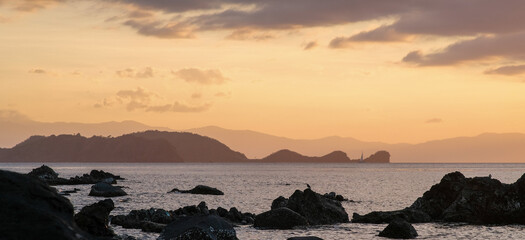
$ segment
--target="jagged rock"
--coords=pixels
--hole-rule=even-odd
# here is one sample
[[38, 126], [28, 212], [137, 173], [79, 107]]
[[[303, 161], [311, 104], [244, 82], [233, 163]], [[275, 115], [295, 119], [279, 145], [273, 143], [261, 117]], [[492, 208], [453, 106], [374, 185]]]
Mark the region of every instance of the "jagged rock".
[[58, 194], [55, 189], [51, 188], [45, 183], [32, 177], [17, 173], [0, 170], [0, 227], [1, 239], [40, 239], [44, 236], [49, 239], [87, 240], [92, 238], [78, 227], [73, 220], [74, 209], [69, 200]]
[[326, 198], [333, 200], [340, 201], [340, 202], [343, 201], [349, 201], [349, 200], [341, 195], [334, 193], [336, 192], [331, 192], [329, 193], [325, 193], [323, 196]]
[[113, 197], [119, 196], [123, 196], [127, 195], [127, 193], [119, 187], [111, 186], [113, 185], [103, 182], [99, 182], [91, 187], [91, 192], [90, 190], [89, 196]]
[[215, 188], [203, 185], [199, 185], [190, 190], [180, 190], [176, 188], [175, 188], [168, 193], [186, 193], [193, 194], [212, 195], [223, 195], [225, 194], [221, 191]]
[[347, 213], [339, 201], [328, 199], [319, 194], [314, 192], [310, 189], [306, 188], [304, 191], [296, 190], [288, 200], [287, 207], [305, 217], [310, 225], [332, 224], [339, 223], [344, 223], [349, 221]]
[[286, 239], [289, 240], [323, 240], [323, 239], [318, 237], [312, 236], [306, 236], [302, 237], [293, 237]]
[[272, 202], [271, 209], [275, 209], [279, 208], [286, 207], [288, 203], [288, 199], [283, 197], [284, 196], [279, 196], [279, 197], [273, 200]]
[[397, 218], [392, 221], [384, 230], [379, 233], [379, 236], [384, 237], [398, 239], [410, 239], [415, 238], [418, 236], [417, 232], [413, 226], [409, 223], [403, 219]]
[[255, 217], [254, 227], [258, 228], [269, 229], [291, 229], [298, 226], [304, 226], [308, 225], [307, 221], [304, 217], [297, 213], [287, 208], [283, 207], [284, 208], [279, 208], [268, 211], [260, 214]]
[[219, 216], [233, 223], [243, 225], [253, 223], [255, 215], [251, 213], [243, 213], [232, 207], [229, 211], [221, 207], [217, 209], [211, 209], [209, 210], [205, 202], [200, 202], [198, 205], [186, 206], [173, 211], [168, 211], [161, 209], [156, 209], [152, 208], [148, 210], [133, 210], [127, 215], [118, 215], [112, 217], [111, 224], [118, 225], [125, 228], [144, 229], [145, 222], [149, 222], [161, 224], [167, 224], [173, 221], [178, 217], [187, 216], [201, 216], [214, 215]]
[[466, 178], [459, 172], [455, 172], [445, 175], [439, 183], [433, 186], [419, 198], [409, 207], [402, 210], [385, 212], [374, 212], [364, 215], [355, 214], [351, 222], [374, 223], [387, 223], [393, 220], [394, 216], [404, 219], [411, 223], [426, 222], [463, 222], [475, 224], [525, 224], [525, 208], [520, 207], [525, 205], [525, 174], [513, 184], [504, 184], [497, 180], [490, 177], [482, 177]]
[[93, 170], [88, 174], [83, 174], [82, 176], [78, 176], [72, 177], [68, 179], [58, 177], [58, 174], [52, 169], [46, 165], [42, 165], [41, 167], [34, 169], [26, 175], [36, 177], [44, 181], [50, 185], [72, 185], [91, 184], [95, 184], [99, 182], [106, 182], [112, 184], [116, 184], [116, 180], [125, 180], [121, 177], [101, 170]]
[[182, 217], [167, 225], [160, 235], [158, 240], [230, 240], [238, 240], [233, 226], [222, 218], [214, 215], [209, 215], [207, 216], [192, 216]]
[[58, 178], [58, 174], [51, 168], [45, 165], [41, 165], [43, 166], [34, 169], [29, 173], [27, 175], [38, 178], [45, 181], [56, 179]]
[[115, 236], [115, 233], [110, 229], [108, 225], [109, 219], [109, 214], [114, 208], [114, 202], [110, 199], [106, 199], [90, 205], [83, 207], [80, 212], [75, 215], [75, 221], [78, 226], [83, 230], [95, 236], [110, 237]]

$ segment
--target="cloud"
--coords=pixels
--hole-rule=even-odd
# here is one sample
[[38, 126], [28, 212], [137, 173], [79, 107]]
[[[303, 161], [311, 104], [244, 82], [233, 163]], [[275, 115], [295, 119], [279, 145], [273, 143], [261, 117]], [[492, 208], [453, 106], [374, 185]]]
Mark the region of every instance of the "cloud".
[[224, 92], [217, 92], [215, 95], [215, 97], [229, 97], [231, 96], [231, 92], [226, 92], [228, 93]]
[[194, 99], [198, 99], [202, 98], [202, 94], [198, 93], [195, 93], [191, 95], [191, 98]]
[[420, 51], [413, 51], [406, 55], [403, 59], [404, 62], [410, 63], [421, 66], [434, 66], [453, 65], [463, 63], [469, 61], [491, 60], [492, 59], [501, 58], [525, 60], [525, 32], [520, 33], [491, 36], [482, 36], [469, 40], [461, 41], [450, 45], [442, 50], [428, 54], [424, 54]]
[[191, 83], [196, 83], [206, 85], [218, 84], [222, 84], [229, 80], [226, 77], [225, 78], [219, 70], [202, 70], [195, 68], [186, 68], [173, 72], [172, 70], [172, 74], [181, 79]]
[[318, 46], [318, 43], [315, 41], [310, 41], [312, 42], [308, 42], [303, 49], [304, 50], [310, 50]]
[[38, 68], [34, 69], [29, 70], [29, 73], [38, 74], [46, 74], [47, 72], [46, 70]]
[[492, 69], [485, 71], [485, 74], [494, 74], [505, 75], [509, 76], [525, 74], [525, 65], [510, 65], [508, 66], [503, 66], [498, 68]]
[[352, 43], [359, 42], [401, 42], [408, 41], [411, 37], [411, 35], [400, 33], [396, 31], [390, 26], [381, 26], [381, 27], [368, 31], [364, 31], [350, 37], [339, 37], [335, 38], [330, 42], [329, 46], [332, 48], [344, 48], [351, 47]]
[[440, 118], [434, 118], [430, 119], [428, 119], [428, 120], [424, 122], [428, 124], [435, 123], [441, 123], [444, 121]]
[[271, 39], [276, 37], [274, 35], [267, 33], [261, 33], [253, 30], [247, 29], [239, 29], [241, 30], [236, 30], [226, 37], [226, 39], [233, 40], [248, 40], [263, 41]]
[[205, 104], [198, 106], [191, 106], [177, 101], [172, 104], [169, 104], [157, 106], [153, 106], [146, 108], [147, 113], [148, 112], [157, 112], [161, 113], [166, 112], [176, 112], [189, 113], [202, 112], [208, 110], [211, 106], [211, 104]]
[[13, 4], [14, 6], [13, 8], [18, 11], [25, 12], [31, 12], [43, 9], [55, 4], [62, 3], [66, 2], [66, 0], [13, 0], [9, 1], [5, 1], [5, 2]]
[[156, 113], [173, 112], [189, 113], [192, 112], [202, 112], [208, 110], [212, 105], [211, 103], [207, 103], [198, 105], [192, 105], [179, 101], [175, 101], [170, 104], [162, 103], [164, 98], [153, 92], [151, 92], [141, 87], [137, 87], [136, 89], [130, 90], [124, 90], [118, 91], [114, 97], [106, 98], [102, 101], [93, 105], [94, 108], [99, 108], [116, 106], [125, 106], [125, 109], [130, 112], [138, 110], [146, 112], [158, 112]]
[[150, 67], [146, 67], [141, 71], [137, 71], [133, 69], [129, 68], [122, 70], [116, 71], [116, 73], [119, 77], [126, 78], [150, 78], [154, 77], [154, 72], [152, 68]]
[[154, 36], [160, 38], [170, 39], [187, 38], [193, 38], [194, 35], [190, 26], [180, 23], [164, 23], [157, 21], [152, 22], [148, 20], [140, 21], [142, 20], [127, 20], [124, 24], [136, 30], [139, 34], [147, 36]]

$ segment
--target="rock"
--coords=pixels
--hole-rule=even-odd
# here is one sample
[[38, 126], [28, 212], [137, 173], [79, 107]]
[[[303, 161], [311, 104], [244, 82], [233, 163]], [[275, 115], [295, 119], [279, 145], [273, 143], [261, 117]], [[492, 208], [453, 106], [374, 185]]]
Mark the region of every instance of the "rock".
[[374, 212], [364, 215], [355, 214], [351, 222], [374, 223], [387, 223], [391, 221], [397, 216], [412, 223], [427, 222], [464, 222], [474, 224], [525, 224], [525, 209], [520, 206], [525, 206], [525, 174], [513, 184], [504, 184], [497, 180], [490, 177], [482, 177], [466, 178], [459, 172], [455, 172], [445, 175], [439, 183], [433, 186], [419, 198], [409, 207], [402, 210], [385, 212]]
[[99, 182], [106, 182], [112, 184], [116, 184], [116, 180], [125, 180], [121, 177], [101, 170], [93, 170], [88, 174], [84, 174], [80, 176], [71, 177], [70, 179], [60, 178], [56, 172], [52, 169], [46, 165], [42, 165], [41, 167], [34, 169], [26, 175], [36, 177], [44, 181], [50, 185], [72, 185], [91, 184], [95, 184]]
[[162, 231], [167, 225], [149, 221], [143, 221], [140, 223], [141, 229], [144, 232], [150, 232], [161, 233]]
[[242, 213], [235, 208], [231, 208], [230, 211], [220, 207], [217, 209], [208, 209], [208, 208], [205, 202], [200, 202], [198, 206], [193, 205], [191, 206], [186, 206], [173, 211], [168, 211], [161, 209], [156, 209], [152, 208], [148, 210], [133, 210], [127, 215], [122, 215], [112, 216], [111, 224], [122, 226], [124, 228], [144, 229], [150, 227], [144, 226], [145, 222], [148, 222], [160, 224], [167, 224], [179, 217], [190, 216], [201, 216], [214, 215], [219, 216], [233, 223], [241, 225], [252, 224], [256, 215], [249, 213]]
[[91, 205], [83, 207], [80, 212], [76, 214], [74, 218], [77, 225], [83, 230], [95, 236], [110, 237], [115, 236], [115, 233], [110, 229], [108, 225], [109, 221], [109, 214], [114, 208], [114, 202], [110, 199], [105, 199], [107, 200], [100, 201]]
[[215, 188], [203, 185], [199, 185], [190, 190], [180, 190], [176, 188], [175, 188], [168, 193], [188, 193], [193, 194], [212, 195], [223, 195], [225, 194], [221, 191]]
[[288, 199], [283, 197], [284, 196], [279, 196], [279, 197], [272, 201], [271, 209], [275, 209], [279, 208], [286, 207], [288, 203]]
[[29, 173], [27, 175], [38, 178], [45, 181], [50, 180], [57, 179], [58, 177], [58, 175], [54, 170], [47, 166], [46, 165], [42, 165], [41, 167], [34, 169]]
[[349, 222], [348, 214], [346, 212], [339, 201], [328, 199], [319, 194], [314, 192], [310, 189], [306, 188], [304, 191], [296, 190], [288, 200], [287, 207], [292, 210], [305, 217], [310, 225], [332, 224]]
[[269, 211], [256, 215], [254, 222], [254, 227], [258, 228], [267, 229], [292, 229], [298, 226], [304, 226], [309, 225], [307, 221], [304, 217], [288, 208], [276, 208], [278, 209], [273, 209]]
[[375, 224], [388, 223], [398, 218], [403, 219], [409, 222], [414, 223], [424, 223], [432, 221], [431, 217], [426, 213], [422, 211], [418, 210], [412, 209], [407, 208], [402, 210], [397, 211], [377, 212], [372, 212], [368, 214], [364, 215], [360, 215], [356, 213], [353, 214], [352, 221], [354, 223], [373, 223]]
[[417, 232], [413, 226], [409, 223], [403, 219], [395, 219], [382, 231], [379, 234], [379, 236], [384, 237], [398, 239], [410, 239], [415, 238], [418, 236]]
[[160, 235], [158, 240], [230, 240], [237, 240], [236, 233], [232, 225], [220, 217], [213, 215], [206, 216], [194, 216], [182, 217], [167, 225]]
[[325, 193], [323, 196], [326, 198], [333, 200], [340, 201], [340, 202], [343, 201], [347, 201], [349, 200], [341, 195], [334, 193], [336, 192], [331, 192], [329, 193]]
[[73, 217], [74, 211], [73, 207], [69, 200], [58, 194], [55, 189], [51, 188], [45, 183], [32, 177], [17, 173], [0, 170], [0, 227], [1, 239], [41, 239], [45, 236], [46, 239], [56, 239], [87, 240], [92, 238], [75, 224]]
[[120, 196], [124, 196], [128, 194], [125, 191], [118, 187], [113, 186], [110, 184], [103, 182], [99, 182], [91, 187], [91, 192], [90, 190], [89, 196], [113, 197]]
[[323, 239], [318, 237], [312, 236], [306, 236], [302, 237], [293, 237], [286, 239], [289, 240], [323, 240]]

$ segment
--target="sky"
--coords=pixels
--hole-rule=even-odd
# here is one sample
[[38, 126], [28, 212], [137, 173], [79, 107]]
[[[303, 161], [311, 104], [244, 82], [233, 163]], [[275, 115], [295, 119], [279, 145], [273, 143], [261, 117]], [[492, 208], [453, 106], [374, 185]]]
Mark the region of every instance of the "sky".
[[336, 135], [370, 141], [414, 143], [458, 136], [471, 136], [487, 132], [525, 132], [525, 0], [396, 0], [176, 0], [0, 0], [0, 111], [20, 113], [38, 121], [51, 122], [95, 122], [135, 120], [149, 125], [183, 129], [214, 125], [232, 129], [248, 129], [291, 138], [314, 138]]

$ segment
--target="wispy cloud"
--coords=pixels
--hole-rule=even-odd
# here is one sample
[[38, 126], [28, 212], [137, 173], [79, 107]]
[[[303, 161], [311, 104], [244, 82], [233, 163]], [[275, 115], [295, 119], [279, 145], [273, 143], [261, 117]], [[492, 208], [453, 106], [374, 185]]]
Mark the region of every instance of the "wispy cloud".
[[203, 70], [195, 68], [184, 68], [186, 69], [181, 69], [177, 71], [173, 71], [172, 74], [181, 79], [185, 81], [190, 83], [194, 83], [206, 85], [218, 84], [222, 84], [229, 80], [229, 79], [222, 75], [222, 73], [218, 70], [213, 69], [207, 70]]
[[312, 42], [308, 42], [304, 47], [303, 50], [310, 50], [318, 46], [318, 45], [317, 41], [310, 41]]
[[441, 123], [444, 121], [440, 118], [432, 118], [427, 120], [424, 122], [428, 124], [437, 123]]
[[150, 78], [154, 77], [154, 72], [152, 68], [151, 67], [147, 67], [143, 69], [139, 71], [140, 70], [135, 70], [131, 68], [129, 68], [121, 70], [116, 71], [117, 76], [125, 78]]
[[495, 74], [511, 76], [525, 74], [525, 65], [510, 65], [508, 66], [504, 66], [493, 69], [488, 69], [490, 70], [485, 71], [485, 74]]

